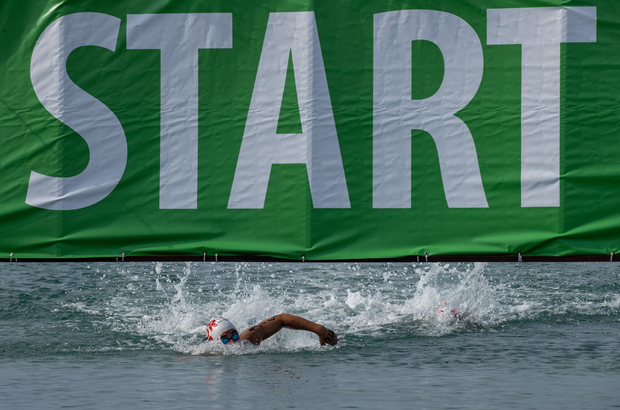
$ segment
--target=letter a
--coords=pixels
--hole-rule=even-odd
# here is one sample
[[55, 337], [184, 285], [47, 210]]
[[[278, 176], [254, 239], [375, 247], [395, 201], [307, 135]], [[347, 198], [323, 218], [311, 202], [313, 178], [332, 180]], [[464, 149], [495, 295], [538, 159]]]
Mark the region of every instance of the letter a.
[[[264, 205], [272, 164], [306, 164], [313, 204], [315, 208], [350, 208], [350, 204], [321, 51], [315, 19], [313, 11], [290, 13], [274, 13], [270, 14], [234, 179], [228, 205], [228, 209], [262, 209]], [[276, 134], [290, 54], [292, 58], [302, 130], [301, 134]]]

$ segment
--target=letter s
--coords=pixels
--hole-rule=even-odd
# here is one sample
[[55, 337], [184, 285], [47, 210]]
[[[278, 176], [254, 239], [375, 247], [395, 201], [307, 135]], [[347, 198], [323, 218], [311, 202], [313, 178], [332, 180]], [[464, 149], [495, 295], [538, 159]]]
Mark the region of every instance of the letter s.
[[120, 19], [102, 13], [76, 13], [59, 18], [47, 27], [38, 39], [33, 52], [30, 69], [31, 79], [35, 93], [42, 104], [53, 116], [79, 134], [86, 142], [90, 151], [90, 157], [87, 167], [80, 174], [70, 177], [51, 177], [32, 171], [27, 192], [26, 203], [35, 207], [52, 210], [73, 210], [88, 207], [104, 199], [116, 187], [124, 172], [127, 160], [127, 144], [124, 131], [119, 121], [109, 108], [79, 87], [69, 78], [66, 68], [67, 58], [73, 50], [83, 46], [100, 46], [114, 52], [120, 25]]

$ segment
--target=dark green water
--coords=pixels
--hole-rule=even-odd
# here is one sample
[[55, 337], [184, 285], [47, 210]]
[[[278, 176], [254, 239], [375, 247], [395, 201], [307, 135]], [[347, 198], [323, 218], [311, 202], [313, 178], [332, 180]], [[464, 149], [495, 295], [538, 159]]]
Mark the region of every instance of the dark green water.
[[[620, 264], [211, 264], [24, 264], [1, 264], [0, 270], [0, 408], [17, 409], [69, 407], [91, 409], [126, 408], [321, 408], [528, 409], [603, 409], [620, 407]], [[202, 341], [206, 323], [212, 316], [226, 316], [241, 330], [256, 321], [281, 312], [295, 313], [334, 329], [341, 340], [337, 347], [320, 347], [315, 334], [285, 330], [259, 347], [233, 347]], [[448, 313], [457, 309], [458, 320]]]

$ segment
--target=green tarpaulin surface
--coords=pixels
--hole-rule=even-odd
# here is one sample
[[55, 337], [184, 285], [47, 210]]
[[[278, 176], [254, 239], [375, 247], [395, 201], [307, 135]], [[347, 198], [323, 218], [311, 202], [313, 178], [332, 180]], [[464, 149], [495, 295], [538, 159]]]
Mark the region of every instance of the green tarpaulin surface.
[[4, 1], [0, 10], [0, 258], [72, 258], [202, 256], [320, 260], [400, 258], [415, 255], [512, 255], [569, 257], [577, 255], [609, 255], [620, 247], [620, 7], [616, 1], [310, 1]]

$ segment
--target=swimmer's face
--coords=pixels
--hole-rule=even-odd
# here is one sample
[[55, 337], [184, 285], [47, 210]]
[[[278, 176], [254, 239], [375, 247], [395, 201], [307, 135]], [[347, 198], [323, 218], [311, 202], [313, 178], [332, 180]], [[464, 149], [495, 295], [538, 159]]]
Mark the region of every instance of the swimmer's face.
[[239, 339], [238, 340], [239, 335], [236, 329], [229, 329], [221, 334], [220, 337], [220, 341], [221, 339], [222, 343], [227, 344], [236, 343]]

